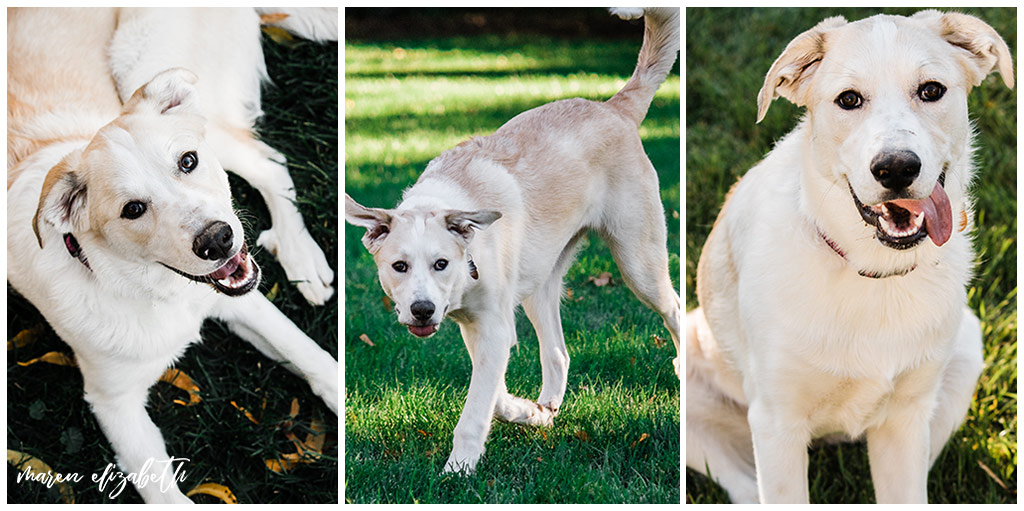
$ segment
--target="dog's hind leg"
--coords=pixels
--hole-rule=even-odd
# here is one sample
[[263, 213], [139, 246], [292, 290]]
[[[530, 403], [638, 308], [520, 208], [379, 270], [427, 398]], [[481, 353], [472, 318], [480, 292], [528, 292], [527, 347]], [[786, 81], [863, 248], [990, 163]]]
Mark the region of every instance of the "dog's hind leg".
[[255, 139], [250, 131], [243, 129], [224, 128], [213, 124], [210, 134], [210, 139], [222, 166], [243, 178], [259, 191], [263, 197], [271, 217], [272, 226], [258, 237], [257, 243], [276, 256], [280, 262], [289, 280], [296, 282], [298, 289], [311, 304], [322, 305], [335, 293], [333, 287], [334, 273], [323, 252], [311, 236], [296, 205], [296, 193], [283, 155], [265, 144]]
[[673, 286], [668, 267], [667, 236], [663, 210], [659, 196], [656, 179], [650, 179], [655, 171], [650, 167], [650, 174], [638, 178], [634, 195], [615, 201], [618, 205], [609, 205], [605, 216], [612, 219], [606, 221], [600, 230], [627, 285], [641, 301], [661, 316], [674, 344], [677, 354], [673, 364], [677, 375], [681, 375], [679, 354], [682, 310], [680, 298]]
[[955, 344], [953, 357], [944, 370], [942, 384], [937, 395], [937, 402], [930, 423], [930, 450], [929, 467], [934, 463], [949, 438], [959, 427], [966, 415], [981, 372], [984, 366], [981, 330], [979, 322], [972, 312], [965, 308]]

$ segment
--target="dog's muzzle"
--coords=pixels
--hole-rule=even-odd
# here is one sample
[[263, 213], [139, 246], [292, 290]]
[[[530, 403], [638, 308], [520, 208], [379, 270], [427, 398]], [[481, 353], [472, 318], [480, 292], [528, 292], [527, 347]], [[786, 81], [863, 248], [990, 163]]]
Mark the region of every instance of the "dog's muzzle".
[[900, 199], [869, 206], [862, 203], [849, 183], [850, 192], [861, 216], [867, 224], [876, 227], [876, 238], [884, 245], [897, 250], [905, 250], [913, 247], [929, 236], [936, 246], [941, 246], [949, 240], [952, 232], [952, 215], [949, 199], [943, 188], [945, 173], [942, 173], [929, 196], [923, 199]]

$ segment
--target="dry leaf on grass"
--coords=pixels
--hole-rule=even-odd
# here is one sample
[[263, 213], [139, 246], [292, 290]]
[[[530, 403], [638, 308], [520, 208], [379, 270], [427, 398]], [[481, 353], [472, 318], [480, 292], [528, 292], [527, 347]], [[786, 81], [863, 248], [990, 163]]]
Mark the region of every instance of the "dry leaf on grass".
[[202, 483], [186, 493], [186, 496], [190, 497], [196, 494], [203, 494], [215, 497], [227, 504], [237, 504], [238, 500], [233, 494], [230, 489], [222, 485], [214, 483]]
[[631, 443], [630, 448], [634, 448], [639, 444], [646, 440], [650, 436], [646, 433], [643, 433], [639, 439]]
[[49, 352], [40, 357], [24, 362], [18, 362], [18, 365], [24, 367], [34, 364], [38, 362], [42, 362], [62, 366], [75, 367], [76, 364], [72, 356], [62, 353], [53, 351], [55, 352]]
[[364, 333], [359, 336], [359, 339], [368, 345], [372, 347], [376, 346], [375, 345], [370, 339], [368, 335]]
[[584, 430], [580, 430], [573, 433], [573, 436], [579, 440], [585, 442], [590, 442], [590, 438], [588, 433]]
[[165, 382], [185, 391], [189, 394], [189, 403], [176, 399], [175, 398], [174, 403], [184, 406], [191, 406], [201, 402], [201, 398], [199, 394], [200, 390], [199, 388], [188, 375], [179, 369], [170, 368], [162, 375], [159, 381]]
[[40, 324], [29, 329], [23, 330], [20, 332], [12, 339], [7, 342], [7, 350], [10, 351], [16, 347], [21, 348], [37, 341], [39, 336], [46, 330], [46, 325]]

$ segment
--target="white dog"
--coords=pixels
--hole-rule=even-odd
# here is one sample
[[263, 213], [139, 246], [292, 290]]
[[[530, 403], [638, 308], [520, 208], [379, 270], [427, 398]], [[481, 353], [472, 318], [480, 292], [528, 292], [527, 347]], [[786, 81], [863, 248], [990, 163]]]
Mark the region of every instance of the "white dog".
[[833, 16], [795, 38], [770, 68], [758, 97], [759, 121], [777, 95], [807, 109], [807, 117], [734, 187], [703, 249], [698, 268], [697, 292], [701, 306], [687, 315], [687, 465], [716, 479], [736, 502], [807, 503], [807, 444], [822, 436], [866, 437], [876, 497], [879, 502], [926, 502], [927, 471], [965, 415], [983, 362], [979, 322], [966, 307], [966, 287], [973, 261], [969, 231], [972, 213], [967, 191], [973, 171], [966, 95], [996, 68], [1009, 88], [1013, 86], [1011, 57], [1007, 46], [989, 25], [969, 15], [923, 11], [911, 17], [875, 16], [852, 24]]
[[[645, 17], [646, 31], [636, 71], [622, 90], [604, 104], [576, 98], [554, 102], [518, 115], [490, 136], [471, 139], [433, 160], [395, 210], [365, 208], [346, 196], [346, 221], [368, 229], [362, 241], [374, 257], [383, 289], [395, 304], [399, 322], [420, 338], [433, 335], [446, 315], [457, 321], [474, 366], [466, 403], [454, 433], [454, 448], [443, 470], [472, 472], [482, 456], [492, 417], [532, 425], [550, 425], [564, 398], [569, 360], [564, 341], [559, 310], [562, 279], [571, 264], [578, 240], [588, 228], [602, 233], [630, 290], [662, 316], [678, 350], [682, 308], [668, 271], [665, 222], [656, 173], [645, 153], [637, 130], [656, 91], [674, 64], [679, 47], [678, 9], [616, 10], [619, 17]], [[504, 382], [510, 347], [516, 342], [514, 313], [520, 302], [533, 325], [540, 341], [543, 381], [538, 403], [508, 394]]]
[[[224, 165], [240, 173], [265, 195], [274, 225], [259, 241], [276, 254], [309, 301], [320, 304], [332, 295], [333, 272], [293, 206], [294, 192], [281, 155], [255, 138], [252, 128], [259, 111], [259, 86], [265, 72], [260, 44], [260, 20], [254, 10], [14, 9], [8, 11], [8, 141], [7, 278], [14, 288], [37, 307], [61, 338], [71, 346], [84, 378], [85, 394], [124, 471], [138, 474], [147, 461], [157, 473], [169, 460], [160, 432], [144, 410], [149, 388], [198, 336], [205, 318], [218, 318], [265, 354], [305, 378], [332, 410], [337, 411], [337, 362], [258, 292], [259, 268], [248, 255], [241, 225], [233, 210]], [[288, 28], [309, 35], [326, 34], [337, 22], [337, 11], [314, 11], [295, 15]], [[173, 483], [169, 467], [162, 480], [136, 486], [147, 502], [190, 502]]]

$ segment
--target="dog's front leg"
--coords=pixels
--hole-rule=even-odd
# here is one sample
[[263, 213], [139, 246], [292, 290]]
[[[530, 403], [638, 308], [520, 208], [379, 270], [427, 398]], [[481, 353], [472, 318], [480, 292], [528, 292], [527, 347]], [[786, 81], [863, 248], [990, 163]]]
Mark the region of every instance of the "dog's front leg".
[[929, 362], [903, 375], [896, 381], [892, 395], [885, 409], [885, 421], [867, 430], [866, 438], [872, 478], [878, 503], [927, 503], [927, 478], [930, 462], [930, 420], [935, 404], [935, 394], [943, 365], [938, 362]]
[[223, 297], [214, 313], [216, 317], [226, 322], [230, 329], [255, 347], [267, 357], [280, 362], [289, 370], [307, 380], [315, 394], [321, 397], [330, 409], [338, 414], [338, 362], [307, 335], [261, 294], [254, 292], [241, 297]]
[[482, 455], [499, 395], [504, 389], [504, 381], [509, 355], [510, 340], [515, 336], [513, 319], [504, 317], [491, 321], [485, 317], [475, 323], [460, 324], [461, 331], [472, 361], [472, 375], [465, 405], [454, 432], [453, 449], [444, 467], [444, 473], [460, 472], [472, 473]]
[[762, 399], [755, 399], [751, 404], [748, 411], [748, 419], [751, 428], [754, 447], [757, 480], [761, 503], [783, 503], [792, 504], [809, 502], [807, 479], [808, 455], [807, 448], [810, 438], [806, 429], [800, 424], [794, 424], [779, 417], [780, 411], [771, 406]]
[[[86, 401], [90, 404], [102, 430], [113, 448], [118, 464], [126, 477], [134, 475], [135, 487], [147, 503], [193, 503], [178, 489], [177, 481], [188, 476], [186, 459], [171, 463], [160, 431], [147, 414], [145, 406], [149, 388], [167, 367], [162, 361], [134, 361], [119, 366], [110, 363], [96, 364], [79, 355], [77, 359], [83, 375]], [[119, 493], [119, 480], [106, 481], [102, 493], [114, 499]], [[181, 462], [180, 472], [175, 472]]]

